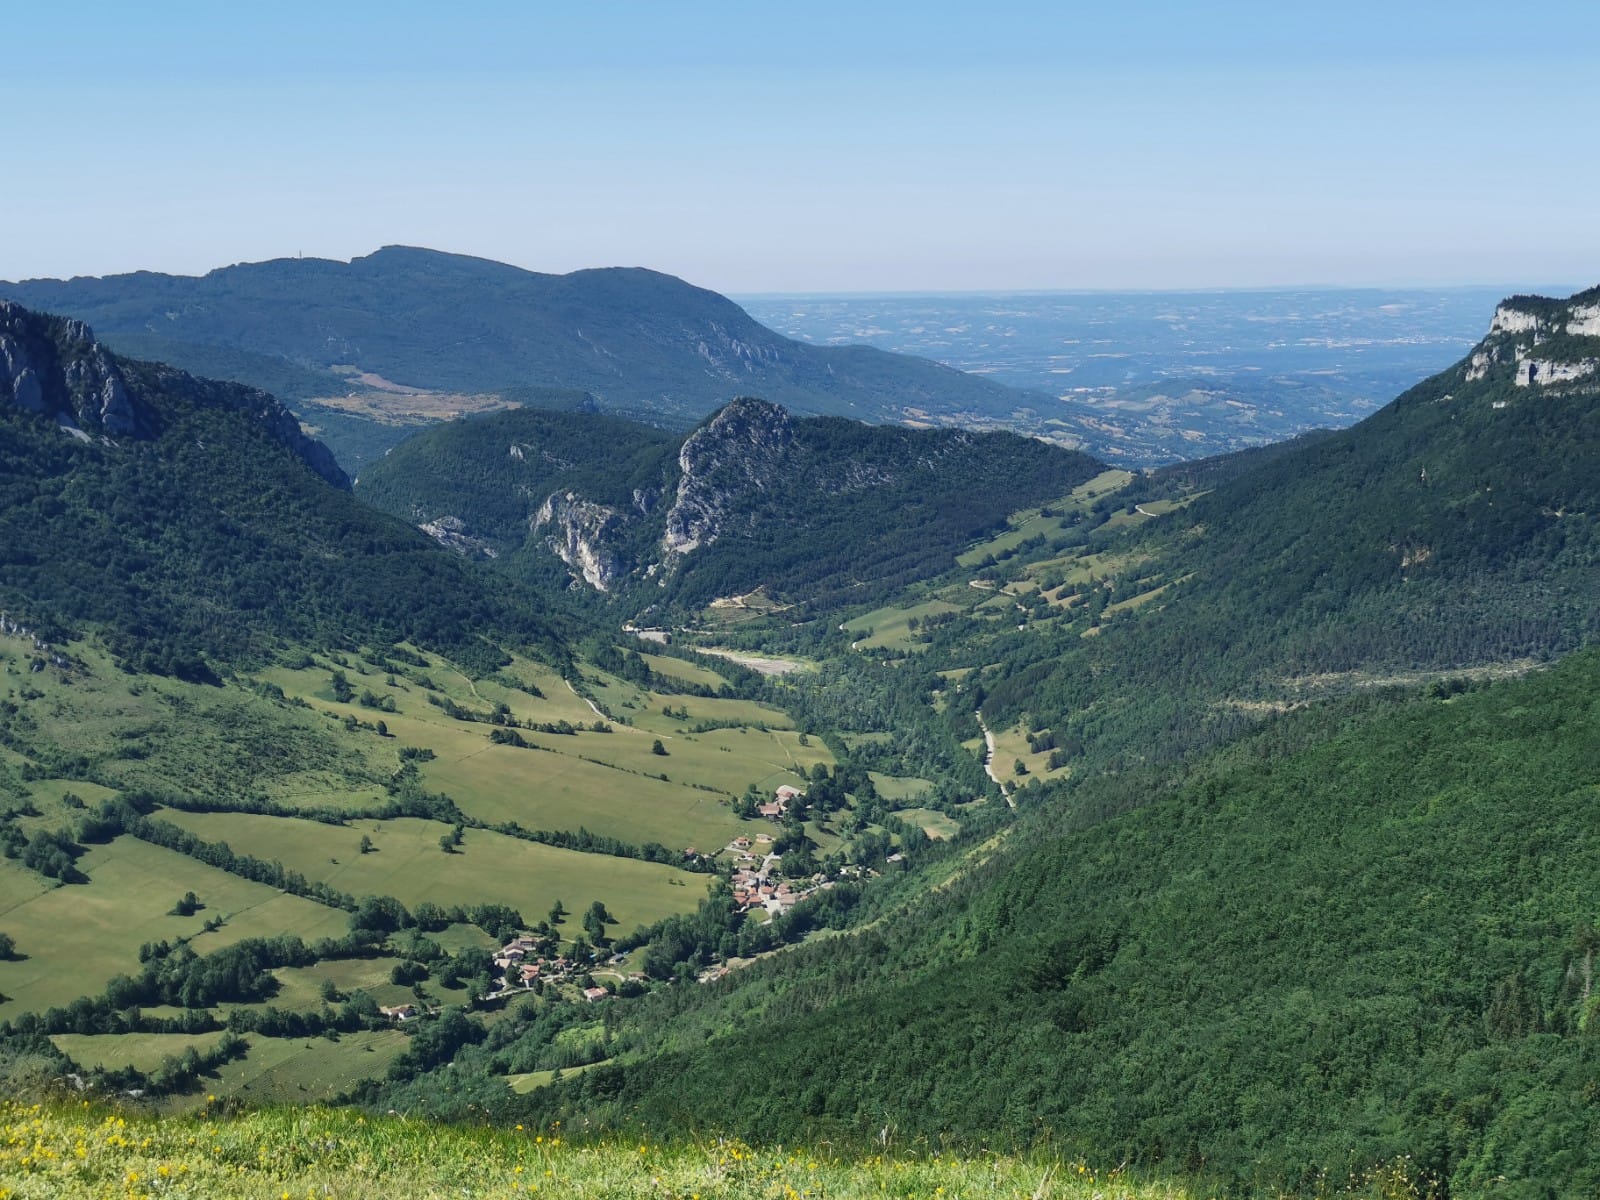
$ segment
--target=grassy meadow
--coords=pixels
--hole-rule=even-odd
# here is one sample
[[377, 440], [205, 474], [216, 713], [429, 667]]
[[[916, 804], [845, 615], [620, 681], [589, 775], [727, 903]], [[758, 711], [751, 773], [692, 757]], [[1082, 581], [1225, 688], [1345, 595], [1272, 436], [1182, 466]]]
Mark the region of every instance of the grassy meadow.
[[[0, 1010], [0, 1020], [20, 1011], [66, 1004], [80, 995], [98, 993], [113, 975], [136, 973], [140, 944], [189, 935], [197, 952], [205, 953], [247, 937], [273, 936], [290, 930], [306, 938], [343, 934], [349, 920], [344, 912], [243, 879], [158, 846], [125, 836], [91, 848], [78, 864], [90, 882], [56, 887], [12, 862], [0, 862], [0, 927], [15, 937], [19, 958], [0, 962], [0, 993], [10, 999]], [[189, 917], [171, 915], [172, 907], [191, 889], [207, 907]], [[220, 930], [202, 934], [203, 923], [217, 916], [224, 920]]]
[[139, 1200], [281, 1200], [285, 1197], [337, 1197], [341, 1200], [440, 1200], [444, 1197], [526, 1197], [533, 1195], [651, 1200], [722, 1200], [897, 1197], [936, 1200], [1001, 1196], [1021, 1200], [1185, 1200], [1205, 1193], [1162, 1182], [1141, 1182], [1076, 1161], [992, 1154], [966, 1155], [924, 1145], [853, 1156], [824, 1146], [752, 1147], [741, 1142], [715, 1138], [668, 1144], [630, 1140], [585, 1141], [562, 1129], [463, 1127], [315, 1107], [275, 1108], [239, 1112], [219, 1103], [204, 1103], [193, 1114], [160, 1118], [79, 1101], [37, 1104], [0, 1100], [0, 1200], [61, 1200], [91, 1196]]
[[[738, 819], [731, 803], [751, 785], [766, 795], [784, 783], [802, 786], [813, 765], [835, 761], [821, 738], [803, 738], [786, 712], [747, 700], [676, 694], [674, 685], [720, 689], [727, 681], [709, 667], [654, 653], [644, 660], [668, 690], [658, 692], [584, 665], [573, 684], [543, 663], [520, 657], [488, 678], [470, 677], [437, 656], [402, 645], [392, 653], [290, 654], [279, 664], [211, 686], [123, 672], [94, 644], [72, 645], [70, 669], [34, 671], [27, 641], [0, 635], [0, 696], [18, 702], [25, 719], [0, 749], [0, 804], [24, 839], [72, 830], [102, 802], [130, 793], [181, 798], [181, 807], [156, 806], [155, 818], [354, 897], [392, 896], [406, 906], [508, 904], [536, 923], [560, 900], [574, 914], [601, 900], [621, 933], [697, 908], [713, 877], [638, 858], [563, 848], [469, 825], [448, 853], [452, 825], [413, 817], [380, 819], [404, 763], [414, 761], [417, 787], [448, 796], [470, 822], [613, 839], [624, 848], [650, 844], [712, 853], [766, 825]], [[203, 956], [247, 938], [340, 937], [350, 928], [348, 912], [237, 875], [125, 833], [74, 851], [77, 882], [62, 884], [13, 859], [0, 859], [0, 930], [15, 939], [16, 955], [0, 962], [0, 1021], [99, 995], [114, 975], [139, 975], [141, 944], [186, 942]], [[247, 1053], [214, 1069], [209, 1089], [266, 1103], [332, 1099], [359, 1079], [380, 1076], [410, 1040], [401, 1029], [291, 1038], [247, 1034]], [[413, 989], [389, 979], [399, 957], [380, 953], [273, 970], [277, 991], [267, 1002], [213, 1005], [220, 1020], [236, 1009], [324, 1012], [326, 988], [342, 998], [363, 992], [381, 1006], [409, 1002]], [[84, 1067], [153, 1069], [187, 1049], [210, 1050], [219, 1034], [56, 1033], [54, 1045]], [[446, 954], [492, 945], [475, 926], [454, 925], [430, 936]], [[489, 735], [509, 726], [525, 745], [496, 744]], [[187, 917], [173, 911], [189, 891], [201, 906]], [[178, 1017], [181, 1010], [149, 1007], [151, 1019]], [[191, 1091], [162, 1101], [178, 1107], [195, 1102]], [[838, 836], [817, 830], [822, 848], [837, 846]], [[567, 938], [582, 933], [575, 920], [560, 928]]]
[[[452, 832], [449, 825], [415, 818], [355, 822], [344, 828], [298, 819], [239, 813], [191, 813], [167, 811], [161, 817], [207, 840], [252, 847], [255, 853], [353, 895], [392, 895], [410, 908], [427, 901], [446, 907], [494, 900], [517, 908], [532, 921], [560, 899], [571, 910], [601, 898], [625, 931], [676, 912], [692, 911], [706, 890], [708, 877], [649, 862], [579, 852], [525, 841], [484, 830], [468, 829], [459, 847], [446, 854], [439, 840]], [[361, 836], [369, 837], [375, 849], [363, 855], [358, 848]]]

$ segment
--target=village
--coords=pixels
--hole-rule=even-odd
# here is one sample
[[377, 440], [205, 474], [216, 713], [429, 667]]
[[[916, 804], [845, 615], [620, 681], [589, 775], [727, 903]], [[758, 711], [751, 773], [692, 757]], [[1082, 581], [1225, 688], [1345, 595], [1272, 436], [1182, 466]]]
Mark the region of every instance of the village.
[[[493, 959], [495, 967], [503, 973], [502, 995], [516, 991], [529, 991], [545, 986], [560, 986], [589, 975], [590, 985], [580, 987], [580, 994], [586, 1002], [593, 1003], [606, 998], [612, 994], [610, 989], [593, 982], [592, 976], [593, 964], [580, 962], [563, 954], [539, 953], [542, 943], [547, 945], [548, 939], [521, 936], [504, 945]], [[626, 978], [642, 983], [645, 977], [642, 973], [632, 972]], [[612, 966], [620, 965], [625, 956], [613, 955], [609, 961]]]
[[[547, 989], [575, 988], [583, 1000], [591, 1004], [612, 997], [619, 988], [603, 986], [595, 975], [614, 976], [618, 986], [645, 984], [647, 975], [639, 971], [624, 971], [629, 956], [619, 953], [604, 957], [598, 950], [585, 962], [564, 948], [560, 939], [541, 927], [541, 933], [517, 935], [493, 952], [492, 963], [498, 975], [492, 989], [481, 998], [490, 1001]], [[772, 833], [761, 832], [751, 836], [736, 836], [718, 854], [727, 854], [732, 865], [728, 878], [733, 903], [741, 914], [764, 914], [767, 921], [784, 915], [807, 898], [836, 885], [823, 871], [795, 880], [780, 873], [783, 855], [770, 849], [778, 842]], [[785, 784], [776, 789], [772, 800], [758, 805], [755, 810], [761, 819], [782, 824], [806, 795], [800, 788]], [[411, 1003], [380, 1008], [381, 1014], [400, 1024], [428, 1011]], [[862, 879], [878, 874], [873, 869], [851, 864], [838, 870], [839, 879]], [[709, 983], [726, 975], [731, 965], [722, 962], [699, 973], [700, 983]], [[895, 863], [903, 856], [893, 853], [887, 860]]]
[[[772, 833], [736, 837], [723, 848], [733, 864], [728, 883], [737, 912], [765, 914], [768, 920], [785, 914], [805, 899], [835, 885], [835, 881], [820, 872], [803, 879], [790, 879], [778, 872], [783, 856], [768, 849], [777, 841]], [[501, 978], [497, 990], [484, 998], [493, 999], [541, 989], [577, 985], [582, 999], [591, 1003], [609, 998], [616, 990], [599, 984], [594, 978], [598, 961], [582, 962], [562, 951], [560, 943], [549, 937], [521, 935], [500, 946], [492, 961]], [[779, 824], [806, 794], [800, 788], [786, 784], [775, 789], [773, 799], [756, 807], [759, 818]], [[616, 976], [618, 982], [643, 983], [647, 977], [637, 970], [622, 974], [627, 955], [615, 954], [600, 969]], [[726, 973], [727, 966], [718, 966], [700, 974], [700, 982], [708, 982]], [[842, 877], [857, 878], [876, 873], [853, 866], [842, 869]], [[385, 1014], [404, 1021], [408, 1015], [397, 1012]]]

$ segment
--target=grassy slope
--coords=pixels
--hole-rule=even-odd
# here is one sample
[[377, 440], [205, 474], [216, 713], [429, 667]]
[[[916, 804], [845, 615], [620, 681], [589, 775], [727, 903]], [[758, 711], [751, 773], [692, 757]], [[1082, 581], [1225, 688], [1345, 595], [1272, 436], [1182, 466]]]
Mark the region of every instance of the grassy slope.
[[498, 1197], [541, 1195], [651, 1199], [747, 1200], [751, 1197], [1032, 1197], [1036, 1200], [1079, 1200], [1111, 1196], [1124, 1200], [1179, 1200], [1202, 1193], [1158, 1182], [1143, 1182], [1053, 1158], [965, 1157], [923, 1147], [858, 1158], [841, 1156], [822, 1146], [757, 1150], [737, 1142], [574, 1142], [562, 1131], [450, 1127], [315, 1108], [267, 1110], [242, 1114], [208, 1109], [191, 1117], [157, 1120], [69, 1102], [33, 1105], [0, 1100], [0, 1200], [60, 1200], [87, 1195], [255, 1200], [332, 1195], [351, 1200], [419, 1200], [450, 1196]]
[[120, 334], [148, 340], [151, 323], [161, 326], [160, 353], [175, 363], [217, 369], [261, 386], [290, 381], [304, 389], [312, 382], [285, 371], [291, 365], [320, 373], [332, 365], [351, 364], [406, 385], [473, 392], [507, 389], [530, 382], [589, 391], [609, 408], [647, 412], [685, 427], [737, 394], [761, 394], [802, 411], [842, 413], [876, 420], [902, 420], [906, 409], [1005, 416], [1038, 397], [921, 359], [863, 347], [816, 347], [783, 337], [757, 323], [732, 301], [669, 276], [641, 269], [590, 270], [559, 276], [530, 272], [485, 260], [403, 247], [389, 247], [348, 264], [319, 260], [284, 260], [228, 267], [197, 279], [144, 273], [95, 279], [0, 283], [0, 294], [37, 308], [84, 318], [115, 345]]
[[[995, 636], [984, 654], [997, 664], [984, 712], [993, 725], [1009, 725], [1028, 712], [1085, 742], [1113, 746], [1124, 763], [1204, 746], [1242, 726], [1235, 711], [1215, 702], [1295, 699], [1302, 682], [1341, 672], [1448, 670], [1565, 652], [1593, 637], [1600, 625], [1593, 602], [1600, 414], [1593, 393], [1544, 394], [1514, 387], [1503, 373], [1468, 383], [1463, 365], [1425, 381], [1358, 426], [1229, 468], [1198, 472], [1191, 481], [1213, 489], [1129, 534], [1136, 575], [1121, 567], [1130, 591], [1144, 593], [1138, 611], [1119, 616], [1100, 637], [1086, 641]], [[1180, 474], [1133, 485], [1128, 500], [1169, 498]]]
[[[741, 982], [737, 1006], [708, 997], [642, 1037], [672, 1037], [683, 1049], [654, 1062], [592, 1071], [557, 1097], [535, 1093], [541, 1113], [587, 1111], [661, 1128], [692, 1124], [774, 1136], [831, 1129], [863, 1136], [887, 1122], [907, 1132], [1030, 1139], [1046, 1128], [1099, 1155], [1180, 1161], [1246, 1179], [1309, 1183], [1316, 1172], [1407, 1154], [1463, 1194], [1527, 1193], [1541, 1180], [1568, 1194], [1592, 1190], [1596, 1043], [1585, 1035], [1595, 1005], [1582, 994], [1582, 940], [1600, 884], [1600, 845], [1592, 819], [1600, 768], [1600, 656], [1588, 652], [1551, 671], [1446, 698], [1290, 717], [1189, 775], [1154, 803], [993, 863], [971, 881], [864, 936], [757, 969]], [[795, 1084], [800, 1063], [822, 1059], [853, 1068]], [[713, 1040], [692, 1049], [703, 1016]]]
[[[78, 668], [34, 671], [28, 641], [0, 635], [0, 695], [16, 707], [0, 759], [0, 802], [33, 814], [16, 819], [23, 832], [72, 827], [82, 814], [62, 798], [71, 792], [91, 806], [124, 790], [147, 789], [218, 809], [262, 799], [290, 810], [367, 808], [383, 802], [402, 747], [428, 747], [438, 756], [424, 765], [424, 787], [449, 791], [470, 817], [556, 831], [585, 829], [635, 845], [652, 840], [715, 850], [752, 826], [735, 818], [726, 801], [749, 783], [797, 782], [812, 762], [833, 760], [824, 746], [800, 747], [784, 713], [744, 701], [665, 697], [604, 676], [601, 692], [642, 725], [613, 721], [614, 734], [527, 735], [547, 751], [490, 745], [488, 724], [454, 721], [425, 699], [432, 694], [481, 712], [500, 702], [523, 720], [589, 722], [595, 714], [550, 667], [519, 658], [495, 680], [468, 678], [435, 654], [391, 674], [353, 654], [340, 656], [352, 688], [396, 701], [392, 712], [331, 700], [332, 660], [311, 668], [279, 666], [219, 687], [122, 673], [91, 643], [70, 646]], [[77, 862], [89, 882], [59, 887], [12, 860], [0, 860], [0, 930], [15, 936], [19, 958], [0, 962], [0, 1020], [98, 992], [112, 975], [136, 972], [141, 943], [187, 936], [202, 955], [246, 937], [341, 935], [349, 914], [236, 876], [126, 835], [90, 848]], [[281, 816], [165, 810], [161, 818], [355, 894], [391, 894], [406, 902], [508, 903], [536, 921], [560, 898], [575, 913], [600, 898], [618, 919], [617, 932], [695, 908], [710, 878], [654, 863], [534, 844], [474, 828], [456, 854], [444, 855], [437, 842], [450, 826], [417, 820], [361, 820], [342, 827]], [[266, 1099], [317, 1098], [386, 1068], [396, 1049], [367, 1051], [368, 1035], [349, 1036], [332, 1061], [329, 1043], [252, 1037], [249, 1056], [224, 1067], [216, 1087]], [[324, 979], [346, 993], [362, 988], [381, 1004], [408, 1002], [411, 990], [388, 983], [393, 958], [381, 957], [281, 970], [277, 1008], [321, 1010]], [[94, 1039], [93, 1062], [144, 1062], [163, 1034]], [[696, 722], [710, 718], [777, 726], [688, 732]], [[186, 890], [206, 906], [189, 918], [169, 914]], [[666, 758], [649, 753], [657, 736], [673, 748]], [[283, 691], [285, 700], [256, 689], [255, 678]], [[541, 699], [508, 684], [516, 679], [541, 690]], [[642, 769], [671, 772], [671, 783], [645, 776]], [[372, 731], [376, 719], [387, 720], [390, 737]], [[450, 947], [461, 939], [452, 930], [437, 936]], [[363, 833], [377, 851], [359, 854]]]

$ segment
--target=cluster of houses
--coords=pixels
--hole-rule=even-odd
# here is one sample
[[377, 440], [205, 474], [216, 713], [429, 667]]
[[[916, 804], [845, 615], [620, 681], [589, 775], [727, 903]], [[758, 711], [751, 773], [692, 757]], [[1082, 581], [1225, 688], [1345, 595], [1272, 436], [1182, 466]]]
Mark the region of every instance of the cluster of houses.
[[761, 860], [745, 853], [737, 859], [731, 880], [732, 894], [735, 904], [741, 912], [763, 909], [774, 916], [788, 911], [805, 898], [833, 884], [824, 875], [818, 874], [805, 881], [791, 881], [773, 873], [780, 856], [768, 855]]
[[783, 785], [776, 789], [774, 800], [757, 806], [757, 810], [760, 816], [776, 820], [781, 820], [795, 800], [804, 795], [802, 790], [790, 785]]
[[501, 948], [493, 960], [495, 967], [502, 972], [506, 989], [529, 989], [540, 983], [561, 983], [567, 981], [579, 968], [577, 963], [564, 955], [549, 957], [537, 954], [539, 942], [532, 938], [524, 936], [514, 939]]
[[[590, 970], [589, 964], [582, 964], [564, 955], [551, 957], [538, 955], [539, 942], [531, 937], [522, 936], [514, 939], [501, 948], [493, 960], [495, 967], [503, 973], [505, 991], [530, 989], [540, 983], [559, 984], [568, 982]], [[606, 987], [593, 986], [582, 989], [582, 998], [591, 1003], [607, 998], [611, 993]], [[619, 955], [610, 960], [614, 964], [621, 962], [624, 957]], [[642, 980], [643, 974], [635, 973], [630, 978]]]

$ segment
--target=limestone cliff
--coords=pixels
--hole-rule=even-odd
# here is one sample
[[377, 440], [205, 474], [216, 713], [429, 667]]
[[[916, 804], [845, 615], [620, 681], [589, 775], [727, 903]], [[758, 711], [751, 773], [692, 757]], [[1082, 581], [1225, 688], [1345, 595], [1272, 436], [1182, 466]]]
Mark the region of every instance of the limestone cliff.
[[0, 406], [7, 403], [55, 422], [64, 433], [85, 442], [100, 438], [109, 442], [156, 437], [163, 423], [157, 410], [143, 399], [146, 393], [182, 396], [198, 404], [219, 404], [241, 411], [329, 483], [348, 489], [349, 481], [325, 446], [306, 435], [295, 416], [270, 394], [240, 385], [201, 380], [160, 364], [125, 363], [107, 351], [84, 322], [37, 313], [10, 302], [0, 301]]
[[1487, 336], [1469, 357], [1465, 372], [1466, 382], [1478, 382], [1504, 371], [1517, 388], [1573, 386], [1600, 381], [1600, 287], [1560, 301], [1534, 296], [1515, 296], [1498, 305]]
[[536, 531], [547, 530], [547, 546], [591, 587], [606, 592], [633, 567], [623, 556], [618, 545], [629, 517], [614, 508], [590, 502], [570, 491], [548, 496], [535, 515], [531, 527]]
[[0, 302], [0, 399], [8, 400], [24, 410], [54, 419], [63, 429], [81, 438], [100, 433], [111, 438], [149, 436], [157, 426], [153, 414], [130, 397], [119, 365], [81, 321], [45, 316], [9, 302]]
[[793, 419], [782, 407], [759, 400], [742, 398], [732, 402], [686, 440], [679, 453], [680, 477], [672, 507], [668, 510], [661, 548], [670, 556], [688, 555], [716, 540], [736, 502], [751, 491], [762, 492], [774, 485], [780, 464], [794, 440]]

